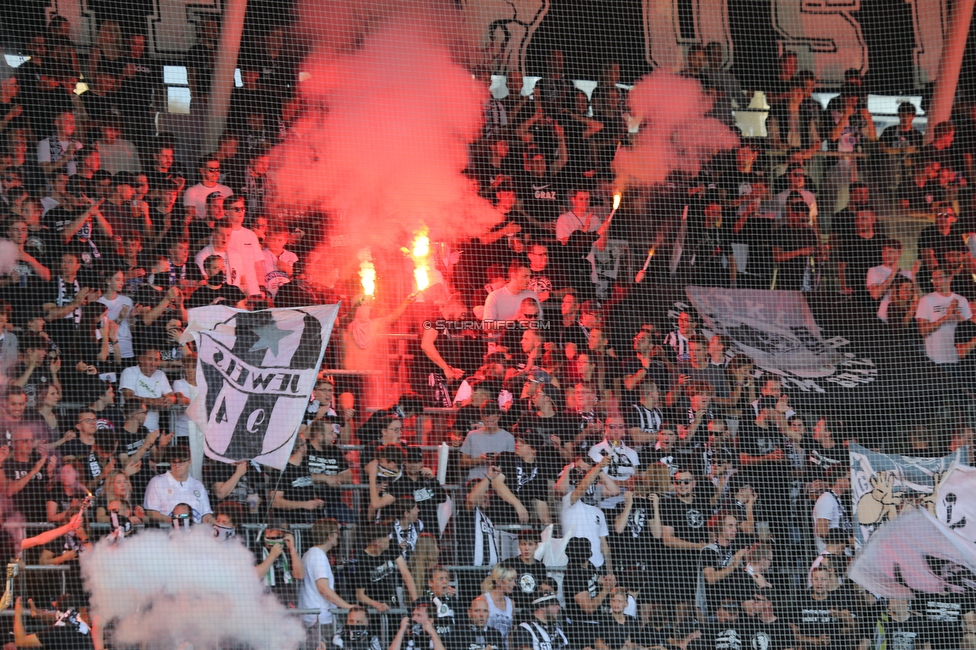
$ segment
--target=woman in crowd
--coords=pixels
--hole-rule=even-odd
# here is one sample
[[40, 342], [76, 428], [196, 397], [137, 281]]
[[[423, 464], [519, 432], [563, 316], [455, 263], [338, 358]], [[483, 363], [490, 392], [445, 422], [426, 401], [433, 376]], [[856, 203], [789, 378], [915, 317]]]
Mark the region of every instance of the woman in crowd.
[[481, 584], [485, 592], [483, 596], [489, 608], [488, 627], [495, 629], [507, 640], [508, 635], [514, 623], [514, 603], [510, 596], [514, 589], [517, 573], [513, 568], [496, 565], [492, 570], [488, 578]]

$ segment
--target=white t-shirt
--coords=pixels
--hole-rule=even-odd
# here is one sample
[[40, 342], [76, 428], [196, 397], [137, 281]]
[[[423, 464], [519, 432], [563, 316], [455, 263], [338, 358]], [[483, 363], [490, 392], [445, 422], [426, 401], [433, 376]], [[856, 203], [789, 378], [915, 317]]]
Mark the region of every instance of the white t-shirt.
[[[866, 278], [866, 287], [882, 284], [891, 276], [892, 269], [886, 266], [881, 265], [869, 269]], [[891, 300], [891, 287], [882, 298], [880, 302], [877, 314], [880, 320], [887, 322], [887, 310]], [[900, 268], [899, 275], [907, 279], [911, 280], [912, 276], [911, 272]]]
[[[586, 215], [578, 215], [574, 212], [570, 211], [562, 214], [557, 219], [555, 229], [555, 234], [557, 241], [563, 242], [569, 238], [575, 231], [582, 230], [586, 219]], [[589, 226], [586, 232], [596, 232], [602, 224], [602, 221], [598, 215], [594, 213], [591, 217]]]
[[524, 290], [514, 295], [506, 286], [491, 292], [487, 297], [484, 305], [483, 320], [510, 320], [516, 315], [523, 300], [527, 298], [534, 298], [539, 304], [539, 316], [540, 322], [543, 317], [541, 303], [536, 292], [529, 290]]
[[609, 534], [606, 518], [602, 509], [585, 503], [581, 500], [572, 505], [568, 505], [571, 494], [567, 494], [563, 499], [562, 519], [564, 535], [576, 538], [584, 538], [590, 540], [591, 550], [590, 562], [597, 568], [601, 567], [605, 561], [601, 546], [601, 538], [607, 538]]
[[[120, 389], [131, 389], [137, 397], [158, 398], [172, 392], [171, 385], [162, 370], [157, 370], [150, 378], [143, 375], [138, 365], [127, 368], [122, 372], [119, 385]], [[159, 412], [154, 410], [148, 410], [145, 425], [150, 432], [159, 428]]]
[[271, 294], [274, 296], [282, 285], [290, 281], [289, 275], [285, 272], [278, 269], [276, 263], [278, 260], [289, 265], [294, 265], [298, 260], [298, 256], [294, 253], [288, 250], [283, 250], [280, 256], [276, 258], [272, 252], [266, 248], [263, 252], [265, 262], [264, 266], [265, 272], [263, 283]]
[[298, 604], [299, 609], [318, 610], [318, 615], [303, 615], [302, 619], [306, 627], [311, 627], [317, 624], [329, 624], [333, 622], [332, 610], [336, 609], [335, 605], [326, 599], [318, 590], [317, 583], [318, 579], [326, 579], [330, 588], [334, 590], [335, 586], [335, 581], [329, 560], [324, 551], [317, 547], [311, 547], [302, 558], [305, 569], [305, 577], [302, 582], [299, 593]]
[[264, 270], [265, 264], [265, 257], [258, 238], [250, 229], [241, 228], [231, 232], [227, 246], [231, 259], [238, 258], [240, 262], [238, 281], [232, 284], [241, 288], [246, 284], [248, 290], [244, 293], [252, 295], [261, 295], [261, 288], [264, 284], [264, 275], [257, 275], [256, 266]]
[[[945, 323], [925, 338], [925, 347], [928, 358], [937, 364], [954, 364], [959, 362], [959, 357], [955, 345], [955, 331], [959, 321], [952, 320]], [[940, 319], [947, 313], [949, 305], [953, 300], [957, 301], [959, 312], [964, 319], [968, 320], [972, 318], [972, 312], [967, 299], [955, 293], [945, 296], [933, 291], [920, 299], [915, 317], [929, 322], [934, 322]]]
[[220, 192], [224, 198], [233, 194], [233, 190], [229, 187], [218, 183], [211, 187], [206, 187], [201, 182], [191, 187], [187, 188], [184, 194], [184, 206], [196, 208], [196, 218], [203, 218], [206, 212], [206, 200], [209, 195], [214, 192]]
[[[65, 165], [65, 173], [69, 176], [74, 176], [77, 172], [77, 152], [82, 148], [82, 144], [78, 141], [74, 140], [60, 140], [62, 156], [72, 142], [75, 143], [76, 152], [72, 156], [72, 160]], [[60, 157], [52, 161], [51, 144], [52, 137], [50, 137], [38, 142], [37, 149], [37, 159], [38, 163], [47, 163], [60, 161]]]
[[[798, 191], [802, 196], [810, 212], [810, 224], [812, 225], [816, 222], [818, 214], [818, 210], [816, 198], [814, 194], [808, 190], [803, 189]], [[781, 208], [785, 208], [786, 202], [791, 190], [786, 190], [776, 195], [776, 202]]]
[[[186, 379], [181, 378], [173, 381], [173, 388], [174, 392], [179, 393], [191, 400], [195, 399], [199, 391], [199, 387], [191, 385]], [[175, 430], [176, 437], [189, 437], [189, 424], [190, 420], [185, 412], [181, 412], [176, 419]]]
[[[122, 358], [128, 359], [134, 357], [131, 328], [126, 318], [118, 324], [118, 331], [117, 335], [119, 348]], [[119, 293], [115, 300], [109, 300], [103, 296], [96, 301], [108, 307], [107, 315], [113, 321], [118, 319], [124, 306], [128, 306], [130, 314], [134, 306], [132, 299]]]
[[[205, 247], [195, 256], [194, 260], [204, 277], [208, 277], [204, 270], [204, 264], [207, 258], [213, 255], [218, 255], [224, 258], [225, 264], [225, 283], [233, 286], [240, 287], [242, 277], [245, 272], [246, 264], [243, 258], [237, 250], [232, 250], [228, 247], [226, 251], [222, 253], [218, 252], [213, 249], [212, 244]], [[252, 263], [251, 268], [251, 276], [254, 276], [254, 268]]]
[[[636, 469], [640, 464], [637, 452], [623, 443], [613, 445], [605, 439], [589, 449], [589, 456], [594, 463], [599, 463], [603, 456], [610, 456], [612, 460], [611, 465], [604, 470], [607, 475], [616, 482], [624, 482], [628, 480], [636, 473]], [[622, 492], [620, 495], [603, 499], [600, 503], [600, 509], [612, 509], [625, 500]]]
[[[841, 523], [842, 512], [837, 499], [831, 491], [825, 491], [817, 500], [812, 513], [814, 528], [818, 519], [824, 519], [828, 521], [828, 528], [838, 528]], [[818, 553], [822, 553], [826, 550], [826, 545], [823, 539], [815, 535], [815, 539], [818, 551]]]
[[134, 144], [130, 141], [119, 138], [113, 143], [97, 142], [101, 160], [101, 168], [106, 170], [114, 176], [120, 171], [138, 173], [142, 171], [138, 153]]
[[206, 489], [203, 483], [191, 476], [182, 482], [176, 480], [170, 472], [153, 477], [146, 489], [143, 506], [147, 511], [152, 510], [169, 516], [177, 505], [184, 503], [192, 507], [194, 523], [200, 523], [204, 515], [213, 514]]

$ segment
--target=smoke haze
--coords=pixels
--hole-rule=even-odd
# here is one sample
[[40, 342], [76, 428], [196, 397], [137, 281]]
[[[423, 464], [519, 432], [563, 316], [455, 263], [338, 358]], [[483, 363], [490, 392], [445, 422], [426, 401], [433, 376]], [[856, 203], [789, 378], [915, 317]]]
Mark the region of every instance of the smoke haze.
[[218, 641], [237, 640], [258, 649], [279, 650], [297, 648], [305, 636], [303, 627], [270, 593], [266, 593], [254, 570], [254, 556], [236, 540], [221, 541], [214, 537], [211, 526], [200, 526], [184, 533], [148, 530], [114, 545], [106, 538], [99, 542], [92, 552], [81, 555], [82, 569], [94, 613], [106, 621], [117, 619], [115, 638], [122, 645], [145, 643], [148, 648], [170, 650], [189, 640], [196, 648], [216, 647]]
[[357, 249], [367, 246], [374, 252], [391, 251], [408, 244], [414, 232], [426, 225], [433, 240], [440, 241], [479, 234], [501, 219], [490, 203], [476, 195], [476, 186], [461, 173], [468, 163], [468, 145], [479, 137], [488, 90], [457, 62], [457, 53], [466, 50], [434, 28], [441, 13], [410, 11], [393, 21], [387, 18], [383, 3], [374, 12], [357, 12], [355, 3], [346, 3], [340, 11], [345, 26], [335, 34], [315, 36], [323, 39], [302, 67], [311, 76], [299, 85], [306, 109], [290, 137], [276, 149], [274, 176], [281, 200], [288, 204], [316, 206], [334, 215], [336, 233]]
[[620, 186], [661, 184], [670, 172], [678, 171], [697, 174], [705, 162], [718, 151], [733, 149], [738, 145], [738, 136], [718, 120], [705, 115], [711, 108], [711, 98], [706, 95], [698, 81], [661, 70], [657, 70], [637, 81], [628, 96], [631, 114], [643, 117], [643, 123], [633, 146], [620, 148], [614, 160], [613, 166]]

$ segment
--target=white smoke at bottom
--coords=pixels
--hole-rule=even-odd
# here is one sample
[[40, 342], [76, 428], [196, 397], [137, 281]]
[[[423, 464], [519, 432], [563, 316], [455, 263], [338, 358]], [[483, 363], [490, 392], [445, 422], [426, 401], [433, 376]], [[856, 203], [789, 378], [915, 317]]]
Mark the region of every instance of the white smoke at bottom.
[[210, 526], [201, 526], [187, 532], [145, 531], [114, 546], [105, 538], [81, 558], [83, 577], [90, 592], [93, 613], [104, 621], [116, 620], [115, 641], [121, 645], [142, 644], [151, 649], [172, 650], [188, 642], [197, 650], [215, 648], [221, 642], [244, 643], [259, 650], [288, 650], [297, 648], [306, 637], [301, 622], [265, 590], [254, 569], [254, 556], [238, 541], [216, 539]]

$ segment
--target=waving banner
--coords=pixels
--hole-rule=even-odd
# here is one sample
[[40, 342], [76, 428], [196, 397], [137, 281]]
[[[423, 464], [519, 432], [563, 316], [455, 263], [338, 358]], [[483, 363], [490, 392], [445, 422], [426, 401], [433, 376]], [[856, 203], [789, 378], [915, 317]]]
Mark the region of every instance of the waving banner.
[[196, 341], [199, 356], [197, 370], [199, 393], [187, 409], [187, 414], [204, 432], [206, 456], [225, 462], [253, 460], [278, 469], [283, 468], [291, 452], [295, 435], [307, 405], [338, 310], [338, 304], [287, 309], [274, 309], [249, 312], [221, 306], [211, 306], [191, 310], [188, 332]]
[[921, 458], [875, 452], [852, 442], [849, 447], [851, 466], [851, 493], [853, 505], [854, 535], [858, 549], [883, 525], [895, 520], [906, 506], [912, 505], [925, 509], [931, 508], [936, 500], [936, 487], [954, 466], [968, 464], [969, 454], [967, 448], [962, 448], [947, 456], [939, 458]]
[[820, 330], [802, 294], [798, 292], [688, 286], [685, 291], [691, 303], [702, 317], [708, 329], [728, 337], [761, 368], [780, 373], [787, 372], [803, 377], [817, 378], [832, 375], [841, 356], [823, 340]]

